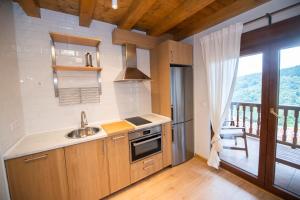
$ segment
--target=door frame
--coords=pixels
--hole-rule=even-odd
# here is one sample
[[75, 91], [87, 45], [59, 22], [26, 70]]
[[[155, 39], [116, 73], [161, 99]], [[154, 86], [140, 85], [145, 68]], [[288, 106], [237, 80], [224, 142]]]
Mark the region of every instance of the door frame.
[[298, 43], [300, 44], [300, 14], [298, 16], [261, 28], [248, 32], [242, 34], [241, 43], [241, 56], [246, 55], [263, 52], [263, 62], [262, 85], [261, 114], [261, 122], [260, 137], [259, 168], [257, 177], [225, 161], [221, 161], [221, 167], [247, 180], [252, 183], [261, 187], [277, 195], [286, 199], [296, 199], [298, 198], [286, 191], [280, 189], [273, 185], [274, 174], [275, 170], [276, 133], [276, 129], [277, 119], [269, 115], [269, 108], [272, 107], [277, 108], [277, 95], [278, 87], [277, 83], [278, 77], [278, 59], [276, 60], [272, 57], [277, 51], [278, 47], [284, 48]]
[[[225, 161], [221, 160], [221, 167], [243, 178], [252, 183], [261, 187], [264, 187], [266, 159], [260, 159], [266, 157], [266, 152], [267, 150], [266, 145], [267, 141], [268, 125], [267, 123], [260, 123], [260, 132], [259, 143], [260, 141], [259, 150], [259, 157], [260, 157], [258, 165], [258, 174], [257, 176]], [[268, 49], [264, 46], [247, 46], [247, 49], [242, 42], [241, 47], [240, 57], [241, 56], [251, 55], [259, 53], [263, 53], [262, 80], [261, 78], [262, 83], [261, 94], [261, 121], [268, 122], [268, 110], [269, 104], [268, 106], [269, 86], [269, 77], [267, 59], [265, 59]]]

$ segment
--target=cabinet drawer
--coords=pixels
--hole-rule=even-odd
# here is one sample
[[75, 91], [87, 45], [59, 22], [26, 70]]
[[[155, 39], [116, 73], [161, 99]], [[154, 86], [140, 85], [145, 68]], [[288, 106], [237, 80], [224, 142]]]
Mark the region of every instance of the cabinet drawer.
[[131, 183], [133, 183], [160, 170], [161, 168], [162, 170], [162, 153], [160, 153], [147, 158], [142, 160], [135, 163], [131, 164]]

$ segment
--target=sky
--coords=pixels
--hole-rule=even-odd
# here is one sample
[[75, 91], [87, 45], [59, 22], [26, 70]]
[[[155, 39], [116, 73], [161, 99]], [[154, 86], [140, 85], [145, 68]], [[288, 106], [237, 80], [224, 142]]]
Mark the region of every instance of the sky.
[[[239, 59], [239, 63], [238, 76], [241, 76], [256, 73], [261, 73], [262, 71], [262, 62], [263, 56], [262, 52], [257, 54], [250, 55], [248, 56], [244, 56]], [[293, 67], [297, 65], [300, 65], [300, 46], [296, 47], [290, 48], [280, 50], [280, 69]]]

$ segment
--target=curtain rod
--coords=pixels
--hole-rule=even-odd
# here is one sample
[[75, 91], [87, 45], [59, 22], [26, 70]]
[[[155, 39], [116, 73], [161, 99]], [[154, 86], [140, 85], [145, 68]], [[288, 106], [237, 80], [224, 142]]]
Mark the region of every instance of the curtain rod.
[[266, 15], [260, 17], [249, 21], [243, 24], [246, 25], [262, 19], [267, 17], [269, 21], [269, 25], [272, 24], [272, 15], [276, 14], [280, 12], [284, 11], [297, 6], [300, 5], [300, 1], [299, 3], [293, 4], [284, 8], [278, 10], [270, 13], [266, 13]]

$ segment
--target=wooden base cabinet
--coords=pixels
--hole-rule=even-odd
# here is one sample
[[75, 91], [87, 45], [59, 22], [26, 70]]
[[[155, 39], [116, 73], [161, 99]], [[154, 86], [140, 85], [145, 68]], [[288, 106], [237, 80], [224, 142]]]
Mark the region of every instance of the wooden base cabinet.
[[108, 154], [109, 166], [110, 188], [112, 193], [121, 189], [129, 185], [130, 183], [130, 169], [129, 150], [128, 133], [122, 133], [124, 134], [119, 134], [115, 136], [109, 137], [107, 140], [107, 146]]
[[71, 146], [65, 148], [65, 153], [67, 173], [69, 188], [69, 193], [70, 199], [75, 200], [97, 200], [106, 196], [110, 194], [109, 187], [108, 164], [105, 140], [94, 140], [96, 141], [87, 142]]
[[6, 166], [11, 198], [13, 200], [52, 200], [56, 199], [67, 200], [68, 198], [68, 188], [65, 164], [64, 150], [62, 148], [54, 150], [22, 157], [5, 161]]
[[9, 160], [5, 161], [11, 197], [12, 200], [72, 200], [97, 200], [102, 198], [152, 174], [171, 164], [171, 123], [163, 124], [162, 134], [163, 146], [162, 153], [157, 154], [134, 163], [130, 165], [128, 133], [126, 132], [100, 140], [96, 140], [40, 153]]
[[163, 167], [166, 167], [171, 165], [172, 163], [172, 136], [171, 123], [167, 123], [162, 125], [162, 144], [163, 146], [162, 153]]

